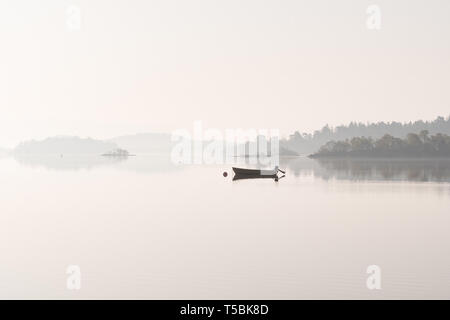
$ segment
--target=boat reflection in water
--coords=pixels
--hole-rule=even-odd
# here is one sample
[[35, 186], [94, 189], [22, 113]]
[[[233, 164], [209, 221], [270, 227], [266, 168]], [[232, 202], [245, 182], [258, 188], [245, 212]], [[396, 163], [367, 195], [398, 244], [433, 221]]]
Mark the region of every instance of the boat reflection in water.
[[277, 182], [278, 181], [282, 178], [286, 177], [285, 176], [285, 175], [278, 177], [278, 175], [247, 175], [235, 174], [234, 178], [233, 176], [233, 181], [241, 180], [256, 179], [272, 179]]

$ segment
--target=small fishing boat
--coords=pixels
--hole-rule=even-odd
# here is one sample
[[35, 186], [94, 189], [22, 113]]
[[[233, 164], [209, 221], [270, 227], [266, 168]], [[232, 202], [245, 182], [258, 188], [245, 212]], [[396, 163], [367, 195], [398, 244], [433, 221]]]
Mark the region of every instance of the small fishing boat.
[[285, 172], [276, 167], [273, 169], [268, 169], [270, 170], [264, 169], [254, 169], [240, 168], [232, 167], [233, 170], [236, 175], [243, 176], [276, 176], [278, 172], [282, 172], [284, 174]]

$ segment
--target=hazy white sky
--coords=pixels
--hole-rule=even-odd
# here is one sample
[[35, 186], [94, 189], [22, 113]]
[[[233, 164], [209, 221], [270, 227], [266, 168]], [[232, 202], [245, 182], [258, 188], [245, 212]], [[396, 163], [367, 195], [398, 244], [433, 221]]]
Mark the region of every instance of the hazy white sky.
[[[224, 128], [278, 128], [285, 134], [294, 130], [311, 131], [326, 124], [337, 125], [353, 121], [377, 121], [429, 119], [450, 115], [450, 0], [387, 0], [377, 1], [351, 0], [221, 0], [159, 1], [135, 0], [1, 0], [0, 8], [0, 146], [11, 147], [21, 140], [63, 134], [106, 138], [123, 134], [141, 132], [168, 132], [181, 128], [191, 129], [193, 120], [202, 120], [205, 127]], [[379, 5], [382, 13], [381, 30], [373, 31], [366, 28], [366, 9], [371, 4]], [[74, 12], [67, 9], [76, 5], [81, 11], [81, 29], [73, 31]]]

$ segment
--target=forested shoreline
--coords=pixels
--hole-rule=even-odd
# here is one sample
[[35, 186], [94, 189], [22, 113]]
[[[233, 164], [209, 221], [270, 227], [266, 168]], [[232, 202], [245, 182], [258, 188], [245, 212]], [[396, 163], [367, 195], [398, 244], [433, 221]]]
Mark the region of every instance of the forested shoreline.
[[410, 133], [403, 139], [387, 134], [381, 138], [376, 140], [370, 137], [356, 137], [339, 141], [329, 141], [320, 148], [318, 152], [310, 155], [311, 158], [379, 158], [400, 158], [404, 157], [411, 158], [441, 158], [450, 157], [450, 136], [445, 134], [439, 133], [432, 135], [425, 129], [418, 134], [414, 133]]
[[343, 141], [357, 137], [370, 137], [373, 139], [379, 139], [387, 134], [397, 138], [405, 139], [409, 133], [418, 134], [423, 131], [428, 131], [431, 136], [439, 133], [443, 134], [450, 135], [450, 117], [445, 118], [441, 116], [432, 121], [426, 121], [420, 120], [412, 122], [403, 123], [397, 122], [383, 122], [371, 123], [351, 122], [350, 124], [333, 127], [326, 125], [321, 130], [317, 130], [312, 133], [302, 133], [298, 130], [287, 138], [280, 141], [280, 146], [296, 152], [300, 154], [310, 154], [316, 152], [323, 145], [330, 141]]

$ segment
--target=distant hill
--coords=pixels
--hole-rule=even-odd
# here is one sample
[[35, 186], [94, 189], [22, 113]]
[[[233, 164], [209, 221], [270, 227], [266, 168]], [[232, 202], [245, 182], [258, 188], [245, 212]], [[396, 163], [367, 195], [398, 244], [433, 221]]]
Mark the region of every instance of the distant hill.
[[[108, 140], [97, 140], [90, 138], [84, 138], [63, 136], [53, 137], [38, 141], [34, 140], [26, 141], [21, 143], [14, 149], [14, 153], [22, 155], [28, 154], [103, 154], [118, 148], [123, 148], [133, 154], [170, 154], [174, 146], [181, 141], [171, 141], [172, 136], [170, 134], [158, 133], [142, 133], [139, 134], [119, 136]], [[280, 146], [279, 155], [297, 155], [297, 153]], [[212, 141], [202, 141], [203, 149]], [[248, 144], [247, 142], [245, 155], [248, 155]], [[194, 147], [195, 141], [191, 141], [191, 146]], [[270, 142], [267, 149], [270, 150]]]
[[119, 136], [108, 140], [108, 141], [116, 144], [122, 148], [129, 150], [132, 153], [170, 153], [174, 144], [171, 140], [171, 135], [162, 133], [139, 133], [139, 134]]
[[[271, 141], [266, 138], [267, 137], [262, 136], [258, 136], [256, 141], [250, 142], [246, 142], [243, 148], [244, 154], [238, 154], [238, 156], [243, 156], [247, 157], [256, 156], [271, 156]], [[278, 148], [278, 156], [298, 156], [298, 153], [283, 146], [279, 145]], [[265, 149], [260, 151], [260, 146], [264, 146], [265, 143]]]
[[301, 133], [297, 131], [286, 139], [280, 141], [280, 146], [297, 152], [301, 154], [309, 154], [317, 151], [323, 145], [329, 141], [336, 141], [348, 139], [355, 137], [369, 137], [373, 139], [377, 139], [382, 137], [387, 134], [397, 138], [404, 138], [410, 133], [418, 134], [425, 129], [431, 134], [436, 134], [438, 133], [450, 135], [450, 118], [439, 117], [433, 121], [418, 121], [406, 123], [392, 122], [384, 122], [370, 123], [366, 124], [353, 122], [346, 126], [340, 126], [333, 128], [327, 125], [320, 130], [317, 130], [313, 133]]
[[13, 152], [20, 155], [29, 154], [96, 154], [100, 155], [113, 149], [119, 148], [116, 143], [103, 141], [90, 138], [86, 138], [63, 136], [59, 136], [57, 137], [52, 137], [39, 141], [33, 140], [22, 142], [15, 148]]

